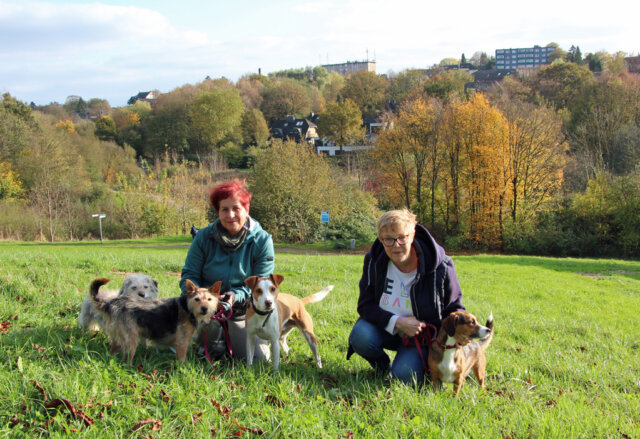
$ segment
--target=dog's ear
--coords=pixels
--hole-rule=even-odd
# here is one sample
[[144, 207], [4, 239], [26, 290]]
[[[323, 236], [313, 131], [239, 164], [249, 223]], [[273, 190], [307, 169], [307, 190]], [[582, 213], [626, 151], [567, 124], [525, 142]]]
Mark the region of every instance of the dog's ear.
[[245, 285], [249, 287], [252, 291], [260, 278], [257, 276], [251, 276], [245, 279]]
[[157, 291], [158, 287], [158, 282], [154, 279], [152, 279], [152, 282], [156, 289]]
[[220, 294], [222, 283], [222, 281], [217, 281], [209, 288], [209, 292], [213, 295], [215, 295], [219, 296]]
[[185, 286], [185, 290], [188, 296], [189, 295], [190, 295], [197, 290], [197, 286], [189, 279], [186, 279]]
[[128, 276], [123, 283], [120, 290], [118, 294], [120, 295], [124, 294], [125, 290], [126, 292], [127, 290], [132, 282], [132, 281]]
[[275, 285], [279, 287], [280, 283], [284, 280], [284, 276], [280, 274], [275, 274], [275, 273], [270, 275], [270, 279]]
[[448, 334], [446, 335], [453, 337], [455, 334], [458, 317], [458, 315], [456, 314], [451, 314], [443, 320], [441, 328]]

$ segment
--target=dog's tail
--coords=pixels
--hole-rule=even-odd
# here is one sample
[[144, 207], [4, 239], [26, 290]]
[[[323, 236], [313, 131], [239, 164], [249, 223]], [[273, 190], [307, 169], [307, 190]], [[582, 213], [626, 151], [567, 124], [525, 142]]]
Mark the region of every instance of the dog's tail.
[[102, 302], [98, 296], [99, 288], [109, 282], [109, 279], [101, 278], [97, 278], [91, 283], [90, 288], [90, 295], [95, 304], [99, 306], [103, 303]]
[[483, 350], [484, 350], [488, 347], [492, 340], [494, 332], [494, 323], [493, 314], [491, 313], [487, 320], [485, 325], [489, 330], [489, 334], [479, 341], [479, 342]]
[[315, 303], [320, 301], [323, 300], [334, 287], [333, 285], [329, 285], [320, 291], [316, 293], [301, 299], [303, 303], [304, 304]]

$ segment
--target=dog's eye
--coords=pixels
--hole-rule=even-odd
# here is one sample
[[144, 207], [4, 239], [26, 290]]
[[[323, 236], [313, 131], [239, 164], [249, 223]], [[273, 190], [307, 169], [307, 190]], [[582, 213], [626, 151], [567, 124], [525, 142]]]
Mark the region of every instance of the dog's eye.
[[273, 292], [276, 290], [275, 287], [271, 286], [273, 287], [270, 287], [270, 291]]
[[262, 291], [259, 287], [257, 290], [256, 288], [256, 293], [258, 294], [262, 294]]

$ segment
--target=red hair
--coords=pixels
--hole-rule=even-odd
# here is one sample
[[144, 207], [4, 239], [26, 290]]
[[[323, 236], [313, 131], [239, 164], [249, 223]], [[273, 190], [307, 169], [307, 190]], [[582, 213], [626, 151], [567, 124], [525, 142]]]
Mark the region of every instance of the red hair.
[[252, 194], [245, 188], [246, 180], [233, 179], [233, 180], [224, 182], [217, 185], [212, 188], [210, 193], [209, 200], [217, 213], [219, 210], [220, 201], [230, 198], [237, 197], [244, 208], [248, 213]]

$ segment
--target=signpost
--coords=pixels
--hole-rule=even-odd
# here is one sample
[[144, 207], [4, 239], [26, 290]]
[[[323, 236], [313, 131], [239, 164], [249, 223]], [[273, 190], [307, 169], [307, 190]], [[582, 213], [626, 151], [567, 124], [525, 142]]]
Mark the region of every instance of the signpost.
[[327, 211], [321, 211], [320, 216], [321, 222], [324, 223], [324, 237], [325, 247], [326, 245], [326, 235], [327, 225], [329, 222], [329, 212]]
[[102, 244], [103, 242], [102, 229], [101, 224], [101, 220], [107, 216], [106, 214], [94, 214], [91, 216], [95, 218], [97, 217], [99, 221], [100, 240]]

